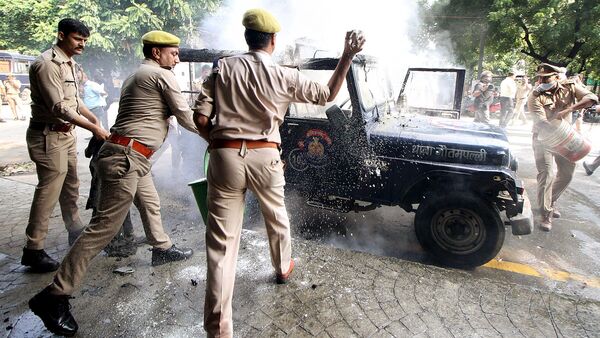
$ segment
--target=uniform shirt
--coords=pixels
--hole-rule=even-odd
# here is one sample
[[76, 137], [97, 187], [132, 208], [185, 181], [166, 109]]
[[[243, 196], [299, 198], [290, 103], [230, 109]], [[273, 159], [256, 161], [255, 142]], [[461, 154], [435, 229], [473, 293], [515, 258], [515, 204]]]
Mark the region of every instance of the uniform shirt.
[[147, 58], [140, 66], [137, 71], [128, 77], [123, 84], [119, 104], [119, 109], [115, 124], [111, 127], [111, 132], [135, 139], [155, 151], [159, 149], [167, 135], [169, 123], [167, 119], [173, 115], [177, 118], [179, 125], [197, 134], [192, 118], [192, 112], [186, 100], [182, 94], [173, 72], [160, 67], [158, 63]]
[[19, 89], [21, 86], [21, 82], [15, 79], [13, 79], [12, 82], [7, 80], [5, 82], [5, 89], [6, 95], [11, 95], [15, 96], [19, 94], [20, 93]]
[[31, 101], [32, 121], [36, 122], [53, 123], [70, 122], [79, 115], [79, 107], [82, 103], [78, 93], [78, 84], [76, 75], [75, 61], [67, 56], [59, 47], [53, 46], [52, 48], [42, 53], [31, 65], [29, 71], [31, 94]]
[[501, 82], [500, 89], [500, 97], [502, 97], [515, 98], [517, 90], [516, 82], [511, 77], [507, 77]]
[[528, 83], [527, 84], [523, 83], [517, 86], [516, 97], [518, 99], [526, 99], [528, 95], [532, 88], [532, 85]]
[[253, 51], [244, 54], [220, 59], [210, 78], [204, 83], [193, 110], [212, 119], [213, 108], [216, 110], [216, 118], [210, 134], [210, 139], [230, 139], [263, 140], [277, 143], [281, 143], [279, 128], [283, 121], [290, 102], [301, 102], [325, 105], [329, 96], [330, 92], [328, 87], [308, 79], [296, 69], [278, 66], [267, 52], [261, 51]]
[[107, 105], [105, 99], [106, 93], [104, 89], [104, 86], [88, 79], [83, 86], [83, 100], [86, 106], [90, 109], [99, 107], [103, 107]]
[[533, 132], [536, 133], [539, 131], [539, 122], [552, 120], [555, 114], [585, 98], [590, 98], [598, 103], [598, 97], [583, 86], [575, 83], [571, 80], [564, 80], [557, 83], [558, 88], [553, 93], [552, 91], [540, 92], [535, 88], [528, 99], [528, 110], [532, 115], [534, 123], [533, 126]]

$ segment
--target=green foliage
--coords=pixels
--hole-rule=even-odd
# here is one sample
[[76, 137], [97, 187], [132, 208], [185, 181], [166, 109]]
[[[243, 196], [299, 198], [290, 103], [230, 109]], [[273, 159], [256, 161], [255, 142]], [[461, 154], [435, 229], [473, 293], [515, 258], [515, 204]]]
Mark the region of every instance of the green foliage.
[[494, 28], [491, 36], [494, 42], [493, 46], [494, 50], [512, 48], [540, 62], [545, 62], [565, 67], [574, 72], [581, 72], [598, 63], [594, 60], [594, 51], [600, 49], [599, 30], [597, 23], [600, 12], [600, 2], [593, 0], [495, 0], [490, 9], [489, 18]]
[[566, 67], [573, 72], [585, 71], [589, 74], [596, 74], [600, 66], [600, 59], [594, 55], [600, 48], [600, 26], [596, 24], [600, 16], [600, 2], [596, 0], [483, 0], [479, 1], [459, 0], [437, 0], [430, 8], [433, 19], [425, 21], [427, 29], [434, 32], [448, 31], [453, 44], [457, 62], [472, 70], [476, 68], [479, 56], [481, 37], [484, 36], [484, 69], [489, 69], [497, 73], [504, 73], [512, 68], [532, 69], [535, 64], [545, 62]]
[[90, 29], [91, 33], [84, 55], [78, 58], [78, 62], [97, 68], [115, 69], [137, 63], [142, 56], [141, 47], [141, 37], [145, 32], [158, 29], [171, 32], [179, 36], [184, 44], [195, 34], [200, 22], [205, 15], [219, 8], [222, 0], [152, 0], [146, 1], [128, 0], [0, 0], [0, 49], [16, 50], [24, 54], [37, 55], [48, 48], [55, 39], [57, 22], [64, 17], [76, 18], [84, 22]]

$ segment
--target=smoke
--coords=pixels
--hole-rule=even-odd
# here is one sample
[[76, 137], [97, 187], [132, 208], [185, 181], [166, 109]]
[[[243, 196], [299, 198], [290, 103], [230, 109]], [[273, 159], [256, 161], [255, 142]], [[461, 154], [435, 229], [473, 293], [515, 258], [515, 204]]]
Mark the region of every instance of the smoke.
[[293, 47], [299, 40], [312, 42], [317, 49], [325, 51], [321, 56], [339, 56], [342, 52], [345, 32], [354, 29], [362, 30], [365, 34], [367, 42], [362, 53], [375, 56], [391, 70], [393, 78], [401, 78], [406, 67], [443, 67], [452, 66], [452, 51], [450, 45], [430, 42], [416, 46], [412, 43], [420, 32], [421, 25], [418, 3], [412, 0], [390, 1], [377, 0], [369, 1], [346, 0], [342, 2], [338, 1], [296, 0], [277, 1], [273, 0], [232, 0], [223, 4], [218, 12], [204, 21], [199, 31], [206, 48], [237, 50], [247, 50], [243, 36], [244, 28], [241, 23], [243, 14], [246, 10], [257, 7], [266, 9], [277, 17], [283, 28], [277, 35], [277, 53], [283, 53], [289, 45]]

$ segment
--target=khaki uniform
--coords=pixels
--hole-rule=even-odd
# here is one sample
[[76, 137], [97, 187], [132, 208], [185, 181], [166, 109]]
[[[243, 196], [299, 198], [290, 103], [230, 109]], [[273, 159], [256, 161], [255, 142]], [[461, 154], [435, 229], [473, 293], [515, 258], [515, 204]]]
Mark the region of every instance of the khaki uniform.
[[[4, 85], [2, 81], [0, 81], [0, 105], [4, 103], [3, 102], [5, 98], [5, 89]], [[2, 118], [1, 109], [0, 110], [0, 122], [4, 122], [6, 121]]]
[[[60, 205], [63, 220], [68, 231], [75, 234], [83, 229], [77, 205], [79, 182], [77, 172], [76, 132], [72, 130], [67, 132], [51, 131], [49, 128], [51, 124], [61, 124], [73, 120], [79, 113], [80, 102], [76, 77], [75, 61], [65, 55], [60, 48], [53, 46], [34, 61], [29, 70], [31, 89], [31, 106], [32, 114], [31, 123], [26, 133], [29, 156], [36, 165], [38, 184], [35, 191], [26, 232], [27, 237], [26, 248], [34, 250], [43, 249], [48, 229], [48, 222], [58, 200]], [[32, 128], [35, 123], [38, 128]]]
[[13, 78], [12, 81], [6, 80], [5, 83], [6, 99], [8, 103], [13, 114], [15, 120], [20, 119], [24, 119], [24, 116], [20, 117], [19, 115], [20, 105], [21, 100], [19, 95], [20, 93], [21, 82]]
[[216, 140], [242, 140], [241, 149], [221, 148], [212, 148], [208, 173], [208, 203], [209, 213], [206, 234], [207, 266], [207, 282], [204, 315], [204, 325], [209, 337], [231, 337], [233, 333], [232, 316], [232, 300], [238, 251], [243, 218], [244, 194], [249, 188], [259, 200], [269, 239], [271, 260], [276, 273], [283, 274], [289, 270], [291, 259], [291, 239], [289, 222], [284, 202], [284, 178], [283, 167], [278, 149], [272, 148], [246, 149], [247, 141], [266, 141], [280, 144], [279, 127], [291, 102], [303, 102], [324, 105], [329, 95], [328, 87], [309, 80], [296, 70], [279, 66], [273, 62], [269, 53], [258, 51], [219, 60], [211, 76], [204, 84], [193, 110], [208, 117], [212, 117], [213, 107], [216, 115], [215, 124], [210, 134], [211, 144]]
[[521, 84], [517, 84], [516, 101], [514, 110], [515, 114], [513, 120], [521, 119], [525, 124], [526, 120], [524, 110], [525, 104], [527, 103], [527, 99], [530, 92], [531, 92], [532, 86], [531, 84], [519, 83]]
[[[565, 80], [558, 83], [559, 88], [552, 92], [544, 92], [540, 93], [534, 90], [528, 99], [528, 108], [534, 123], [532, 132], [533, 136], [532, 143], [536, 165], [538, 171], [537, 180], [537, 201], [543, 218], [551, 214], [553, 210], [553, 205], [563, 192], [571, 181], [576, 164], [561, 156], [555, 155], [548, 150], [538, 139], [540, 124], [551, 119], [555, 114], [568, 107], [585, 98], [590, 98], [598, 102], [598, 97], [582, 86], [576, 84], [570, 80]], [[556, 178], [554, 177], [552, 161], [556, 162], [557, 170]]]
[[12, 82], [12, 84], [9, 80], [5, 81], [5, 91], [7, 96], [12, 97], [17, 97], [20, 93], [21, 82], [15, 79]]
[[[80, 283], [91, 260], [105, 247], [118, 232], [127, 214], [132, 203], [138, 208], [149, 244], [160, 249], [169, 249], [172, 245], [170, 238], [164, 231], [161, 219], [159, 198], [151, 176], [151, 161], [132, 148], [131, 142], [127, 147], [106, 141], [100, 150], [97, 165], [101, 185], [97, 213], [92, 218], [89, 225], [72, 247], [60, 266], [52, 284], [53, 292], [57, 294], [71, 294]], [[133, 139], [154, 151], [160, 148], [168, 132], [168, 116], [175, 115], [180, 125], [191, 131], [196, 132], [192, 119], [192, 113], [180, 90], [173, 73], [160, 67], [157, 63], [151, 60], [145, 60], [139, 69], [124, 82], [119, 103], [119, 112], [115, 123], [111, 129], [112, 134], [116, 134]]]

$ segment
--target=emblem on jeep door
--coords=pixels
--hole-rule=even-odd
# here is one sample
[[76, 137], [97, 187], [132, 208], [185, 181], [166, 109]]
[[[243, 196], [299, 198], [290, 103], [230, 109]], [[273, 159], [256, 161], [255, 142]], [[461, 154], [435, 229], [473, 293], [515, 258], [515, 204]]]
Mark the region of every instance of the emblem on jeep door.
[[302, 140], [298, 141], [298, 147], [292, 150], [288, 156], [288, 162], [293, 169], [299, 171], [303, 171], [310, 167], [317, 168], [325, 166], [328, 162], [328, 150], [332, 143], [331, 139], [325, 131], [317, 129], [309, 129]]

